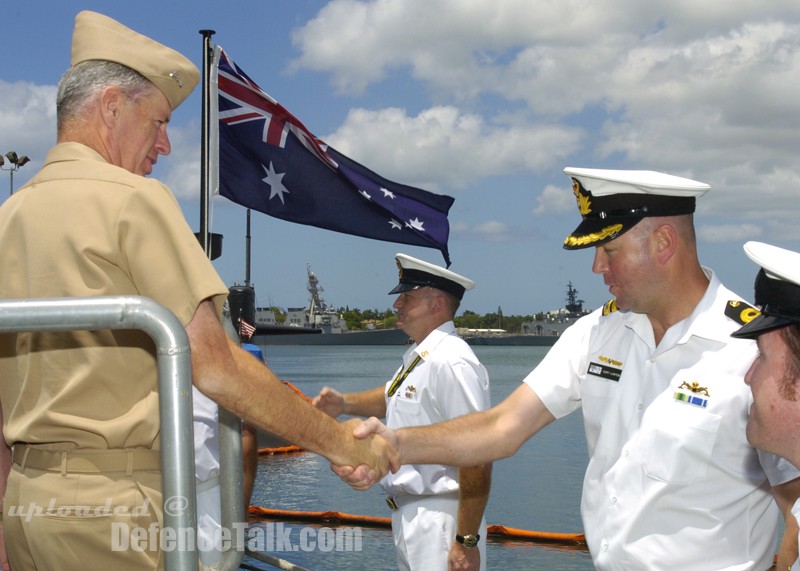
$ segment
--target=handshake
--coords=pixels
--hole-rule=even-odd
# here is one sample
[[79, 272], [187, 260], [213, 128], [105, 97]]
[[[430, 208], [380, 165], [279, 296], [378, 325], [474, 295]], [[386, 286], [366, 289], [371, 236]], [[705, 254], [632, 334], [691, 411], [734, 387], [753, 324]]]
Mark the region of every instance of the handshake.
[[354, 458], [361, 458], [355, 462], [364, 462], [357, 465], [349, 465], [331, 464], [331, 469], [346, 483], [356, 490], [366, 490], [378, 481], [390, 471], [394, 473], [399, 469], [401, 462], [398, 439], [396, 433], [387, 427], [374, 416], [366, 420], [350, 419], [343, 424], [351, 428], [357, 447], [362, 452]]
[[401, 464], [397, 434], [378, 420], [377, 416], [384, 416], [386, 411], [382, 387], [360, 393], [352, 393], [345, 395], [329, 387], [325, 387], [313, 400], [312, 405], [334, 419], [343, 414], [371, 417], [366, 420], [352, 419], [344, 423], [351, 431], [356, 445], [366, 447], [365, 456], [356, 456], [354, 461], [340, 462], [332, 459], [331, 468], [345, 483], [358, 490], [366, 490], [389, 472], [395, 473]]

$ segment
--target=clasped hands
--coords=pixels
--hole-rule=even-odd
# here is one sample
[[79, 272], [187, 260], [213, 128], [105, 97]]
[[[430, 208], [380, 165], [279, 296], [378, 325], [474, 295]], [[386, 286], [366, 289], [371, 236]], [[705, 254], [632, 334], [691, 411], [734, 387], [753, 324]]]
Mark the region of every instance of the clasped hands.
[[331, 470], [335, 473], [346, 483], [356, 490], [365, 490], [369, 488], [379, 480], [389, 471], [395, 473], [400, 466], [399, 441], [395, 432], [387, 427], [378, 418], [372, 417], [365, 420], [351, 419], [345, 423], [353, 428], [353, 436], [360, 441], [369, 438], [373, 445], [381, 442], [386, 451], [388, 465], [382, 473], [365, 464], [355, 466], [331, 464]]

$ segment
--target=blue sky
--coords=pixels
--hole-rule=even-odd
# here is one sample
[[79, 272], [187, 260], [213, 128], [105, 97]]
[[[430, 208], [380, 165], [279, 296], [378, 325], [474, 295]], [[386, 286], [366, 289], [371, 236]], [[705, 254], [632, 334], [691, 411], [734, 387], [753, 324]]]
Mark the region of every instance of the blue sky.
[[[759, 240], [800, 251], [800, 160], [800, 3], [792, 0], [653, 0], [438, 0], [324, 1], [230, 0], [225, 3], [191, 0], [152, 1], [28, 0], [4, 6], [0, 79], [0, 152], [14, 150], [33, 159], [13, 176], [17, 188], [37, 170], [55, 139], [55, 85], [68, 64], [73, 17], [82, 9], [97, 10], [184, 53], [201, 66], [201, 29], [215, 29], [214, 39], [261, 86], [326, 142], [387, 178], [452, 196], [450, 249], [453, 269], [477, 281], [461, 308], [483, 313], [525, 314], [562, 307], [567, 283], [571, 281], [590, 308], [610, 299], [601, 277], [591, 274], [592, 250], [566, 252], [560, 245], [579, 220], [564, 166], [657, 170], [706, 182], [712, 190], [699, 201], [696, 218], [701, 262], [715, 269], [727, 285], [750, 300], [756, 268], [741, 251], [745, 240]], [[385, 294], [397, 282], [393, 256], [398, 251], [442, 264], [438, 251], [372, 241], [285, 222], [252, 213], [252, 277], [259, 305], [305, 306], [306, 265], [320, 277], [326, 300], [336, 306], [386, 309], [394, 299]], [[200, 94], [197, 90], [176, 112], [170, 125], [173, 154], [160, 160], [154, 175], [172, 187], [193, 230], [199, 227]], [[224, 255], [214, 264], [228, 286], [245, 281], [245, 210], [218, 197], [214, 203], [214, 230], [224, 235]], [[10, 176], [0, 172], [0, 201], [8, 197]]]

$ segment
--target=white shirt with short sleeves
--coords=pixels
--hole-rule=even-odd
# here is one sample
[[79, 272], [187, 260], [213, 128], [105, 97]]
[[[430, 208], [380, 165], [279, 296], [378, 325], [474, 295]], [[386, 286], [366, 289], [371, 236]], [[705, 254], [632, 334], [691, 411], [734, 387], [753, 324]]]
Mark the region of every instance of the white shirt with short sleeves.
[[[451, 320], [433, 331], [419, 345], [412, 345], [403, 356], [403, 370], [407, 370], [418, 355], [420, 359], [393, 397], [386, 396], [387, 407], [386, 424], [391, 428], [428, 425], [489, 408], [490, 402], [488, 374], [467, 343], [456, 334], [454, 325]], [[389, 495], [398, 495], [406, 493], [427, 495], [453, 492], [458, 490], [457, 467], [438, 465], [404, 465], [394, 474], [388, 474], [379, 482]], [[396, 376], [399, 371], [386, 384], [386, 392]]]
[[790, 463], [752, 449], [746, 439], [745, 428], [752, 395], [742, 379], [756, 355], [755, 342], [729, 337], [741, 325], [724, 314], [729, 300], [741, 299], [723, 286], [710, 270], [703, 268], [711, 280], [707, 291], [691, 316], [670, 328], [656, 348], [651, 325], [646, 315], [600, 309], [583, 318], [565, 332], [538, 367], [525, 380], [557, 419], [582, 408], [590, 459], [584, 481], [581, 509], [586, 538], [597, 569], [652, 570], [767, 569], [773, 564], [779, 513], [769, 487], [797, 478], [800, 474]]

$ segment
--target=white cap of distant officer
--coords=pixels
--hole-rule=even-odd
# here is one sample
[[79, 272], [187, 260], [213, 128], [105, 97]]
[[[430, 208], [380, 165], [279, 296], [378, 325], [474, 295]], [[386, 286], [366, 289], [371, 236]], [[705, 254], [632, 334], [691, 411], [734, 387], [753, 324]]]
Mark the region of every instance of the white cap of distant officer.
[[474, 281], [446, 269], [401, 253], [395, 255], [399, 273], [399, 284], [388, 293], [395, 294], [423, 287], [433, 287], [451, 294], [459, 300], [463, 298], [465, 291], [473, 289]]

